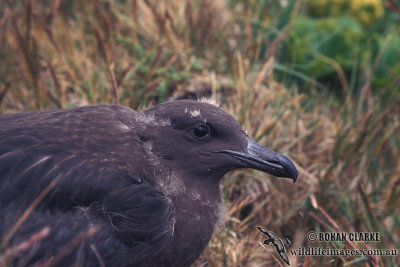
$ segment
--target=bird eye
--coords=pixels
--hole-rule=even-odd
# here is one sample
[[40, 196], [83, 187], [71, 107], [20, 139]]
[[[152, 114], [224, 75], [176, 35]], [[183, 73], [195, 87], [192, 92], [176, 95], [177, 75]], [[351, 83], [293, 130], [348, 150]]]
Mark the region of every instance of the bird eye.
[[196, 134], [194, 135], [201, 138], [204, 137], [210, 133], [210, 128], [206, 125], [198, 125], [193, 129], [193, 133]]

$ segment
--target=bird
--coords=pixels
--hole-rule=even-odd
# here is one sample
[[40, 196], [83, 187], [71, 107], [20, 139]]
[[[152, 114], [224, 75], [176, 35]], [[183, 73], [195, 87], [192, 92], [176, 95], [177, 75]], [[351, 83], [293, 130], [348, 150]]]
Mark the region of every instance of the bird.
[[[201, 101], [179, 100], [159, 104], [139, 112], [122, 105], [96, 105], [62, 109], [0, 115], [0, 232], [3, 237], [0, 253], [11, 256], [2, 258], [16, 265], [44, 264], [50, 266], [70, 266], [74, 264], [89, 266], [190, 266], [201, 254], [210, 240], [223, 211], [220, 185], [222, 178], [227, 172], [241, 168], [252, 168], [279, 177], [285, 177], [296, 181], [298, 175], [296, 167], [288, 158], [258, 144], [247, 135], [235, 118], [218, 106]], [[31, 245], [22, 248], [26, 242]]]
[[269, 245], [272, 243], [275, 247], [282, 260], [288, 265], [290, 266], [290, 261], [288, 256], [287, 253], [286, 244], [288, 247], [291, 243], [289, 239], [287, 238], [282, 239], [277, 236], [274, 232], [270, 231], [264, 227], [260, 226], [256, 227], [264, 234], [269, 238], [265, 240], [261, 244]]

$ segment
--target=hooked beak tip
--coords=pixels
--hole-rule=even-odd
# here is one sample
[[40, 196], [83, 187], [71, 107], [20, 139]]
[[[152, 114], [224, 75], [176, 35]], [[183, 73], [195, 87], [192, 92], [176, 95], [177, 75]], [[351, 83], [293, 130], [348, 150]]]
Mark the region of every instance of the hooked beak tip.
[[280, 155], [279, 160], [282, 166], [284, 166], [285, 170], [287, 173], [287, 177], [293, 179], [293, 183], [295, 183], [297, 180], [298, 176], [298, 172], [295, 166], [292, 162], [291, 160], [290, 160], [286, 157], [282, 155]]
[[248, 143], [247, 150], [243, 152], [229, 150], [225, 150], [213, 151], [216, 153], [222, 153], [227, 154], [231, 156], [240, 160], [240, 168], [251, 168], [259, 170], [270, 174], [277, 177], [284, 177], [289, 178], [296, 182], [298, 177], [298, 173], [296, 168], [292, 161], [286, 157], [282, 155], [260, 145], [249, 138], [247, 138]]

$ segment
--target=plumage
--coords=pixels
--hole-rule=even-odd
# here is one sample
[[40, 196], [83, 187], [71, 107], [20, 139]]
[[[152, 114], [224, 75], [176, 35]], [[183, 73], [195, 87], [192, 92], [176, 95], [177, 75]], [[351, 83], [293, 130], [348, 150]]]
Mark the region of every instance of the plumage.
[[[59, 261], [53, 264], [68, 266], [75, 262], [84, 262], [84, 266], [97, 266], [101, 263], [107, 266], [189, 266], [199, 256], [206, 246], [218, 221], [222, 206], [219, 184], [224, 174], [236, 168], [254, 168], [279, 176], [297, 179], [297, 172], [293, 164], [285, 157], [260, 146], [249, 139], [235, 119], [218, 107], [205, 103], [185, 100], [161, 104], [139, 113], [127, 107], [115, 105], [97, 105], [70, 109], [0, 115], [0, 231], [4, 237], [11, 230], [22, 214], [52, 181], [57, 181], [25, 221], [12, 236], [9, 247], [15, 246], [47, 226], [51, 228], [48, 235], [34, 244], [30, 249], [11, 259], [16, 263], [26, 262], [30, 264], [47, 262], [55, 257]], [[78, 244], [73, 246], [75, 240], [94, 226], [98, 231]]]

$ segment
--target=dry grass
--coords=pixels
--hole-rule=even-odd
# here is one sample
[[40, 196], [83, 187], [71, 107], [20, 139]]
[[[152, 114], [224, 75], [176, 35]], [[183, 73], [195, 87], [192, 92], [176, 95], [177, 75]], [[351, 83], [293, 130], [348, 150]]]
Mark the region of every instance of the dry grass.
[[[285, 38], [285, 30], [290, 24], [290, 19], [299, 9], [298, 3], [287, 11], [273, 16], [276, 9], [273, 1], [190, 1], [73, 1], [56, 0], [50, 3], [28, 0], [17, 2], [7, 0], [0, 3], [0, 113], [116, 102], [136, 108], [154, 102], [158, 102], [193, 89], [206, 88], [223, 103], [224, 108], [236, 116], [251, 137], [266, 146], [290, 157], [295, 162], [300, 174], [298, 182], [292, 186], [287, 180], [273, 178], [256, 171], [240, 170], [227, 175], [223, 192], [227, 207], [227, 222], [219, 229], [195, 266], [284, 266], [273, 248], [259, 245], [264, 238], [255, 227], [261, 224], [281, 236], [288, 236], [292, 242], [291, 248], [314, 245], [307, 243], [305, 236], [308, 231], [381, 232], [382, 241], [378, 243], [320, 243], [320, 247], [369, 248], [395, 249], [400, 247], [400, 152], [400, 118], [398, 81], [376, 94], [371, 93], [369, 78], [360, 86], [361, 90], [348, 90], [343, 100], [316, 90], [303, 95], [294, 85], [289, 88], [273, 80], [274, 56]], [[291, 266], [393, 266], [399, 263], [399, 257], [367, 257], [361, 258], [329, 257], [291, 257]]]

